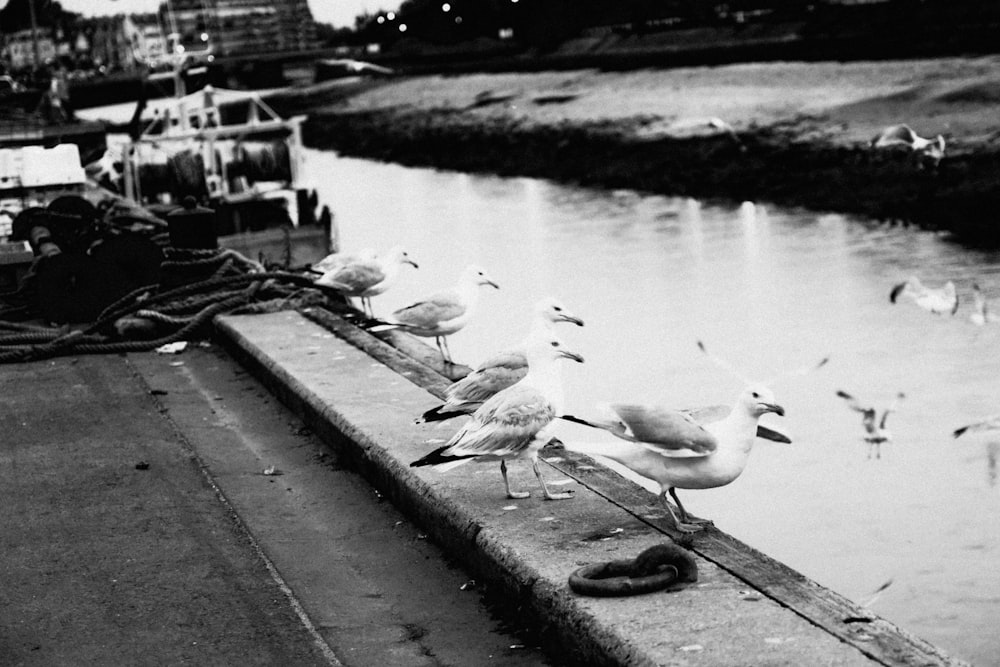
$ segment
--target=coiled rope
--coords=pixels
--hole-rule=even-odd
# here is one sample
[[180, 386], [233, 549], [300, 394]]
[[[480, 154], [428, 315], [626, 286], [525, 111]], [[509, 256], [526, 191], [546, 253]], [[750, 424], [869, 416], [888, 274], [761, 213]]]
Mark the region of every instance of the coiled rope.
[[[147, 351], [192, 337], [219, 314], [241, 312], [268, 312], [303, 305], [316, 305], [333, 297], [342, 301], [343, 297], [333, 289], [313, 283], [314, 276], [286, 271], [268, 271], [260, 264], [230, 249], [171, 251], [161, 267], [164, 272], [176, 269], [216, 268], [208, 278], [175, 287], [161, 292], [159, 285], [147, 285], [136, 289], [106, 307], [92, 323], [80, 330], [68, 331], [66, 327], [47, 327], [0, 321], [0, 363], [15, 363], [72, 354], [100, 354]], [[136, 339], [136, 331], [146, 334], [152, 331], [156, 336]]]

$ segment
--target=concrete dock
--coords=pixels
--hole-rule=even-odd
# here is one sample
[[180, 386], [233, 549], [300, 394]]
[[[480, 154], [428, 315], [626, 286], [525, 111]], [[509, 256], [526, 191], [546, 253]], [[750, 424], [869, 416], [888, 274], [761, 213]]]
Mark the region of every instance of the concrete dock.
[[[414, 425], [413, 418], [434, 405], [447, 382], [427, 348], [395, 332], [378, 339], [324, 311], [219, 318], [217, 341], [302, 421], [283, 429], [222, 402], [226, 380], [212, 375], [202, 354], [64, 358], [3, 369], [2, 513], [4, 586], [0, 593], [0, 651], [14, 664], [399, 664], [790, 665], [961, 665], [940, 650], [713, 528], [689, 541], [672, 532], [653, 495], [585, 459], [558, 449], [545, 450], [543, 473], [556, 489], [576, 492], [570, 501], [507, 500], [496, 465], [470, 465], [444, 473], [408, 465], [455, 431], [457, 423]], [[584, 564], [631, 558], [650, 545], [682, 541], [698, 562], [698, 581], [679, 590], [622, 598], [577, 596], [567, 587], [568, 574]], [[441, 640], [455, 620], [426, 621], [408, 642], [381, 626], [359, 619], [418, 614], [421, 608], [450, 609], [455, 617], [471, 617], [464, 583], [472, 579], [532, 636], [550, 659], [474, 625], [462, 629], [478, 654]], [[338, 469], [356, 471], [401, 513], [398, 519], [379, 518], [336, 496], [329, 473], [316, 470], [316, 453], [300, 444], [304, 436], [318, 439]], [[402, 578], [403, 562], [373, 566], [361, 554], [417, 554], [432, 563], [431, 541], [463, 569], [458, 572], [408, 571], [410, 580], [395, 582], [403, 593], [392, 603], [372, 596], [379, 583]], [[525, 488], [534, 483], [528, 464], [511, 464], [512, 483]], [[396, 543], [388, 535], [403, 525], [412, 538]], [[363, 571], [366, 583], [342, 575], [347, 570]], [[375, 530], [385, 520], [394, 530]]]

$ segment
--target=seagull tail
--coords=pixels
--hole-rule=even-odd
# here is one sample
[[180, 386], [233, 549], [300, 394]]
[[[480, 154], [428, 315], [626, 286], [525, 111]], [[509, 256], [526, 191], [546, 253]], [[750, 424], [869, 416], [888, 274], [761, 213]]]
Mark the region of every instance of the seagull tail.
[[441, 404], [424, 412], [421, 416], [415, 419], [415, 423], [424, 423], [442, 421], [461, 416], [466, 413], [461, 412], [445, 410], [445, 404]]
[[957, 438], [964, 434], [969, 428], [969, 426], [963, 426], [953, 431], [953, 438]]
[[477, 457], [475, 456], [450, 456], [443, 453], [450, 447], [446, 446], [433, 451], [421, 458], [410, 463], [410, 467], [416, 467], [433, 466], [439, 470], [446, 471], [465, 463]]
[[890, 295], [890, 299], [891, 303], [896, 303], [897, 299], [902, 291], [906, 288], [907, 284], [906, 282], [895, 285], [892, 289]]

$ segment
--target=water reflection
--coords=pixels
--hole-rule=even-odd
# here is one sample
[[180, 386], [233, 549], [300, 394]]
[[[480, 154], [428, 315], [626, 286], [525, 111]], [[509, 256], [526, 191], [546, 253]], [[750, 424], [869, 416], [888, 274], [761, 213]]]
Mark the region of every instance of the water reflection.
[[[879, 614], [965, 658], [988, 664], [1000, 651], [1000, 638], [993, 630], [1000, 621], [1000, 577], [989, 576], [1000, 557], [1000, 496], [988, 488], [996, 482], [997, 446], [987, 447], [988, 483], [984, 483], [977, 441], [951, 437], [953, 428], [994, 412], [1000, 393], [1000, 325], [977, 327], [968, 320], [971, 297], [954, 317], [932, 315], [910, 303], [891, 305], [890, 287], [917, 273], [935, 285], [952, 279], [967, 298], [975, 281], [989, 298], [1000, 295], [1000, 255], [945, 243], [938, 234], [762, 205], [723, 208], [689, 200], [563, 187], [537, 180], [467, 176], [352, 160], [312, 151], [309, 170], [326, 176], [318, 194], [335, 210], [345, 249], [403, 244], [422, 266], [374, 303], [378, 315], [450, 283], [469, 260], [483, 264], [502, 288], [483, 297], [477, 317], [449, 342], [457, 360], [474, 363], [518, 341], [529, 320], [531, 304], [541, 296], [558, 295], [588, 326], [563, 335], [588, 361], [564, 372], [567, 410], [580, 414], [609, 399], [687, 407], [732, 402], [741, 384], [698, 352], [696, 340], [737, 364], [744, 375], [765, 378], [829, 355], [832, 361], [819, 372], [783, 381], [774, 391], [787, 412], [781, 427], [792, 434], [794, 445], [759, 442], [742, 477], [727, 487], [688, 494], [684, 503], [694, 514], [712, 516], [721, 528], [851, 598], [860, 599], [891, 577], [896, 583], [879, 597]], [[905, 406], [892, 420], [893, 452], [880, 466], [854, 454], [860, 437], [858, 419], [835, 392], [843, 387], [863, 397], [907, 396]]]

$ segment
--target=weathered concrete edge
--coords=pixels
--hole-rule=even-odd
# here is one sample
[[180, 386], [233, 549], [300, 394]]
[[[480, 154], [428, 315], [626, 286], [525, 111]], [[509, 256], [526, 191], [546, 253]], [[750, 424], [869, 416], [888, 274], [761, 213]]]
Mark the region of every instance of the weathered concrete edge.
[[[334, 448], [340, 450], [372, 484], [400, 506], [409, 508], [415, 521], [470, 568], [475, 575], [503, 590], [522, 615], [528, 610], [536, 621], [554, 632], [563, 654], [569, 646], [586, 657], [588, 664], [656, 664], [643, 651], [573, 605], [563, 590], [559, 590], [523, 563], [498, 540], [480, 532], [478, 521], [450, 499], [444, 498], [314, 395], [265, 353], [243, 337], [238, 328], [215, 321], [229, 351]], [[884, 665], [965, 665], [923, 640], [915, 637], [748, 546], [713, 528], [701, 541], [688, 547], [827, 633]], [[302, 313], [422, 388], [437, 394], [448, 382], [394, 347], [330, 313]], [[652, 496], [613, 473], [596, 470], [580, 471], [571, 459], [553, 466], [660, 532], [677, 538], [664, 521], [655, 519], [659, 512]], [[857, 616], [865, 616], [859, 625], [845, 620]]]
[[[216, 331], [222, 335], [220, 341], [239, 363], [249, 370], [325, 442], [347, 457], [355, 468], [398, 507], [405, 507], [419, 525], [476, 575], [499, 590], [511, 608], [523, 617], [526, 611], [540, 627], [554, 632], [558, 650], [569, 658], [570, 651], [586, 664], [616, 666], [620, 665], [653, 666], [659, 663], [646, 657], [641, 648], [630, 643], [575, 605], [566, 591], [547, 584], [542, 577], [513, 554], [500, 541], [481, 532], [479, 522], [459, 505], [442, 496], [407, 468], [401, 465], [376, 443], [320, 400], [278, 364], [253, 345], [235, 328], [222, 319], [215, 319]], [[543, 631], [539, 636], [551, 639], [550, 633]]]

